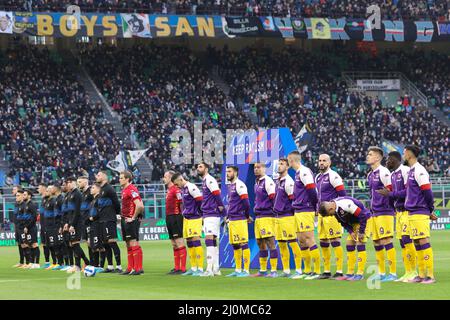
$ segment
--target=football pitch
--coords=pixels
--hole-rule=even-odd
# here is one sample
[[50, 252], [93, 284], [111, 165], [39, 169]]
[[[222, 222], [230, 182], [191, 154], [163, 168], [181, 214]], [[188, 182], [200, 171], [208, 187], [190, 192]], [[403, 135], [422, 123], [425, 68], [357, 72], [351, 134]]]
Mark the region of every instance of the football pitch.
[[[144, 275], [131, 277], [114, 274], [99, 274], [89, 279], [82, 274], [78, 277], [59, 271], [16, 269], [11, 266], [17, 263], [18, 247], [0, 247], [0, 299], [62, 299], [66, 300], [101, 299], [172, 299], [176, 300], [241, 299], [341, 299], [349, 300], [362, 299], [450, 299], [450, 233], [446, 231], [432, 231], [432, 245], [434, 250], [436, 283], [431, 285], [400, 283], [382, 283], [380, 288], [368, 289], [374, 286], [372, 282], [367, 280], [372, 274], [365, 274], [366, 281], [354, 282], [327, 280], [295, 280], [284, 278], [227, 278], [223, 276], [233, 271], [229, 269], [222, 269], [222, 276], [211, 278], [173, 276], [165, 275], [172, 267], [172, 251], [169, 241], [141, 242], [144, 253]], [[369, 240], [368, 246], [368, 269], [375, 265], [375, 257], [372, 244]], [[126, 251], [121, 241], [122, 259], [126, 264]], [[402, 262], [398, 262], [398, 274], [403, 275]], [[400, 249], [396, 240], [398, 261], [401, 261]], [[43, 256], [41, 249], [41, 265]]]

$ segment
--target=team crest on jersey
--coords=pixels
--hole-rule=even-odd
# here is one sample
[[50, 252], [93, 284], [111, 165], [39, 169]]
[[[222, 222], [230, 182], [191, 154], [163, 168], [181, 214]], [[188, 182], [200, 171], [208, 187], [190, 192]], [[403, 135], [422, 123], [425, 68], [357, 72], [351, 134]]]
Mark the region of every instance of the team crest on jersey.
[[132, 193], [133, 198], [134, 197], [138, 197], [138, 192], [137, 194], [134, 190]]

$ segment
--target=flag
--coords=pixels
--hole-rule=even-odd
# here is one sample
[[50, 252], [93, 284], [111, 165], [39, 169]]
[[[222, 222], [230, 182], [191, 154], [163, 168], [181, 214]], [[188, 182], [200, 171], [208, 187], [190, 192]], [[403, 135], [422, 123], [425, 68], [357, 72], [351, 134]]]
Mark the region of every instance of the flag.
[[269, 31], [275, 31], [275, 27], [273, 19], [271, 16], [263, 16], [265, 17], [260, 17], [261, 22], [264, 29], [264, 30]]
[[278, 29], [284, 38], [293, 38], [294, 36], [292, 24], [290, 18], [274, 18], [275, 24]]
[[310, 19], [311, 23], [312, 37], [314, 39], [331, 39], [331, 31], [329, 23], [327, 19], [323, 18], [312, 18]]
[[124, 156], [124, 151], [120, 151], [119, 153], [114, 160], [108, 161], [107, 166], [109, 168], [114, 171], [121, 172], [126, 170], [127, 168], [126, 162]]
[[121, 172], [126, 170], [130, 167], [135, 165], [138, 160], [142, 157], [148, 149], [142, 149], [138, 150], [130, 150], [120, 151], [118, 155], [116, 156], [114, 160], [112, 160], [108, 161], [107, 166], [109, 168], [114, 171]]
[[295, 138], [295, 142], [297, 146], [299, 152], [302, 153], [307, 149], [309, 144], [312, 140], [313, 136], [310, 128], [308, 124], [305, 124], [299, 132]]
[[397, 151], [401, 154], [403, 154], [404, 148], [405, 147], [401, 144], [398, 144], [386, 139], [383, 139], [382, 142], [382, 148], [384, 153], [387, 154], [393, 151]]
[[150, 24], [148, 14], [121, 14], [122, 21], [123, 37], [126, 38], [138, 37], [143, 38], [151, 38]]
[[14, 21], [13, 17], [13, 13], [11, 12], [0, 11], [0, 33], [12, 34], [13, 30]]
[[131, 150], [127, 151], [131, 160], [131, 166], [133, 166], [145, 153], [148, 149], [147, 147], [147, 149], [133, 150]]

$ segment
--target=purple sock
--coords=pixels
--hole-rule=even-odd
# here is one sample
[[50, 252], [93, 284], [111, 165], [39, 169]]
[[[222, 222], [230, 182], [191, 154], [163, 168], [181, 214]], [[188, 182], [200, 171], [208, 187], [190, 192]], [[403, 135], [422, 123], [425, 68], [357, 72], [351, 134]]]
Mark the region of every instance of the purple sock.
[[326, 242], [322, 242], [321, 240], [320, 245], [320, 247], [324, 248], [328, 248], [330, 245], [330, 243]]
[[277, 258], [278, 258], [278, 251], [275, 249], [271, 250], [270, 251], [270, 259]]
[[260, 250], [259, 255], [260, 258], [267, 258], [269, 254], [268, 250]]
[[332, 241], [331, 244], [332, 247], [335, 248], [341, 246], [341, 243], [338, 241]]

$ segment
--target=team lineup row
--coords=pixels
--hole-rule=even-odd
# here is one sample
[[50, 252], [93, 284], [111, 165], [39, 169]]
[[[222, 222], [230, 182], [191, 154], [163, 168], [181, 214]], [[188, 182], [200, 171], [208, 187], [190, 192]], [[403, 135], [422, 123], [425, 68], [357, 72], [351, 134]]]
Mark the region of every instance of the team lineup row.
[[[363, 280], [367, 258], [366, 243], [369, 237], [373, 240], [378, 268], [378, 276], [381, 281], [393, 281], [434, 283], [433, 266], [433, 253], [430, 242], [430, 219], [434, 218], [433, 197], [428, 173], [418, 161], [419, 149], [414, 146], [406, 146], [403, 157], [408, 166], [402, 165], [402, 156], [397, 152], [389, 153], [385, 167], [381, 165], [384, 155], [382, 149], [375, 147], [368, 148], [367, 163], [372, 169], [368, 176], [368, 184], [370, 191], [370, 210], [356, 199], [347, 196], [342, 179], [331, 167], [330, 157], [323, 153], [319, 158], [319, 174], [315, 177], [310, 169], [301, 164], [301, 153], [293, 152], [285, 159], [279, 159], [278, 177], [275, 181], [265, 174], [265, 165], [259, 162], [254, 165], [255, 176], [254, 227], [259, 250], [260, 271], [252, 276], [283, 277], [311, 280], [318, 279]], [[132, 176], [129, 172], [121, 172], [122, 208], [113, 187], [108, 184], [106, 173], [101, 171], [96, 176], [96, 182], [90, 187], [87, 176], [66, 178], [63, 184], [39, 185], [38, 192], [43, 196], [39, 210], [32, 200], [33, 191], [15, 187], [16, 203], [14, 215], [16, 239], [19, 244], [20, 261], [17, 268], [39, 268], [40, 251], [37, 242], [37, 219], [41, 226], [41, 238], [46, 262], [43, 268], [71, 272], [80, 271], [82, 259], [84, 264], [96, 267], [98, 272], [118, 272], [125, 275], [142, 275], [142, 250], [139, 244], [139, 228], [143, 205], [138, 190], [131, 184]], [[218, 242], [221, 224], [225, 221], [229, 234], [229, 242], [234, 250], [235, 271], [227, 276], [244, 277], [250, 276], [250, 252], [248, 244], [248, 223], [252, 222], [247, 186], [238, 177], [238, 167], [232, 166], [226, 167], [227, 205], [223, 204], [218, 182], [208, 173], [209, 165], [201, 162], [196, 168], [202, 179], [202, 192], [196, 185], [185, 180], [180, 173], [168, 171], [163, 178], [168, 187], [166, 202], [167, 225], [173, 248], [175, 268], [169, 273], [198, 276], [221, 275]], [[116, 241], [118, 218], [128, 251], [128, 268], [122, 272], [119, 246]], [[393, 240], [395, 232], [401, 246], [405, 275], [398, 279], [396, 255]], [[350, 235], [346, 238], [347, 259], [347, 273], [343, 273], [344, 254], [341, 242], [344, 227]], [[316, 215], [318, 215], [318, 231], [323, 259], [323, 273], [321, 273], [321, 256], [314, 237]], [[200, 239], [203, 230], [205, 237], [207, 268], [203, 271], [204, 252]], [[331, 247], [336, 255], [336, 273], [331, 275]], [[281, 274], [277, 273], [278, 251], [275, 243], [278, 243], [283, 269]], [[291, 275], [289, 246], [294, 254], [295, 270]], [[84, 238], [88, 244], [88, 259], [79, 244]], [[289, 168], [296, 170], [294, 180], [288, 173]], [[186, 270], [187, 254], [190, 258], [191, 269]], [[113, 253], [116, 261], [116, 271], [113, 266]], [[385, 271], [387, 261], [390, 272]], [[270, 260], [270, 272], [266, 271]]]
[[[248, 223], [252, 222], [247, 186], [238, 177], [238, 169], [235, 165], [226, 167], [227, 206], [223, 204], [219, 186], [216, 180], [208, 173], [209, 165], [202, 162], [197, 167], [198, 174], [202, 177], [202, 190], [184, 178], [179, 172], [167, 171], [163, 178], [168, 187], [166, 202], [167, 225], [174, 251], [174, 269], [169, 273], [198, 276], [209, 276], [220, 275], [218, 243], [221, 221], [225, 222], [228, 230], [230, 244], [234, 250], [235, 271], [227, 276], [232, 277], [289, 277], [295, 279], [329, 279], [357, 281], [363, 279], [367, 259], [366, 241], [372, 238], [376, 254], [379, 281], [399, 281], [429, 284], [435, 282], [433, 271], [433, 253], [430, 242], [430, 219], [435, 219], [431, 186], [428, 173], [418, 161], [420, 149], [415, 146], [406, 146], [403, 156], [406, 165], [402, 164], [402, 155], [395, 151], [388, 154], [385, 167], [381, 165], [384, 155], [382, 148], [372, 147], [368, 149], [366, 162], [372, 169], [368, 176], [368, 184], [370, 192], [370, 210], [359, 201], [346, 195], [345, 187], [339, 174], [332, 170], [330, 156], [321, 153], [318, 166], [320, 173], [314, 177], [312, 171], [301, 163], [301, 154], [295, 150], [285, 159], [279, 159], [277, 179], [273, 180], [265, 172], [264, 163], [255, 163], [254, 170], [256, 180], [254, 186], [254, 229], [259, 251], [260, 271], [250, 276], [250, 252], [248, 244]], [[405, 274], [398, 279], [396, 255], [393, 239], [395, 234], [401, 245]], [[347, 258], [347, 273], [343, 272], [343, 249], [341, 243], [344, 228], [349, 234], [346, 240]], [[323, 260], [323, 271], [321, 274], [321, 255], [314, 238], [315, 218], [318, 214], [318, 233]], [[202, 231], [205, 235], [207, 269], [203, 271], [204, 252], [200, 241]], [[337, 269], [335, 275], [331, 274], [331, 247], [335, 251]], [[278, 243], [283, 269], [281, 274], [277, 273], [278, 251], [275, 243]], [[291, 275], [289, 246], [294, 254], [295, 270]], [[183, 239], [187, 241], [187, 247], [191, 268], [186, 271], [186, 250]], [[288, 173], [289, 168], [296, 170], [294, 180]], [[270, 260], [270, 271], [266, 270]], [[389, 267], [386, 272], [386, 261]]]
[[[62, 184], [54, 183], [50, 185], [40, 184], [37, 190], [42, 197], [39, 209], [32, 200], [34, 190], [16, 187], [12, 190], [16, 200], [14, 214], [15, 234], [19, 249], [20, 262], [13, 267], [29, 269], [36, 269], [61, 270], [70, 273], [82, 271], [81, 260], [85, 266], [94, 266], [96, 272], [116, 272], [122, 275], [139, 275], [144, 272], [142, 264], [143, 254], [138, 241], [139, 226], [144, 208], [142, 200], [136, 187], [131, 184], [132, 174], [127, 171], [121, 173], [119, 181], [122, 188], [122, 206], [113, 187], [109, 184], [106, 172], [101, 171], [96, 174], [96, 182], [90, 187], [87, 176], [76, 177], [68, 177]], [[117, 224], [119, 220], [121, 224], [122, 236], [126, 243], [128, 258], [128, 265], [126, 270], [122, 270], [120, 249], [117, 243]], [[43, 267], [39, 266], [40, 252], [37, 240], [37, 223], [40, 224], [41, 241], [45, 257], [45, 263]], [[89, 251], [89, 259], [85, 254], [80, 245], [81, 240], [86, 240]], [[113, 254], [116, 262], [116, 269], [113, 265]], [[50, 255], [53, 260], [50, 264]], [[105, 270], [106, 260], [108, 265]]]

